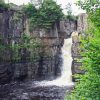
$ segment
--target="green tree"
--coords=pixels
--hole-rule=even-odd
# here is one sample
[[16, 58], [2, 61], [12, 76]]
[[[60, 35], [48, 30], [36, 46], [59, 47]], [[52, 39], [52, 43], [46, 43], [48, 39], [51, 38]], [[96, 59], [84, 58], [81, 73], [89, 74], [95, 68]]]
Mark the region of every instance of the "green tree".
[[36, 15], [37, 11], [38, 10], [34, 7], [36, 6], [32, 6], [34, 5], [30, 3], [29, 4], [24, 6], [23, 9], [22, 9], [25, 14], [28, 18], [34, 17]]
[[79, 75], [80, 79], [80, 80], [77, 84], [74, 91], [73, 91], [70, 99], [68, 100], [100, 100], [100, 4], [99, 0], [85, 0], [84, 2], [80, 0], [79, 2], [78, 0], [78, 5], [83, 9], [87, 11], [88, 17], [88, 31], [87, 29], [85, 33], [86, 35], [81, 37], [81, 43], [82, 41], [81, 47], [84, 51], [85, 52], [81, 52], [82, 57], [83, 55], [82, 62], [83, 63], [82, 68], [87, 71], [86, 72], [84, 75]]
[[0, 8], [3, 9], [1, 8], [6, 9], [10, 8], [9, 7], [9, 5], [7, 4], [5, 4], [4, 0], [0, 0]]
[[[44, 0], [41, 7], [38, 9], [37, 10], [33, 4], [29, 4], [24, 7], [25, 14], [27, 15], [30, 21], [30, 29], [32, 26], [32, 29], [35, 28], [39, 27], [38, 28], [50, 29], [54, 23], [58, 22], [63, 16], [62, 10], [59, 5], [57, 5], [55, 1], [51, 0]], [[31, 28], [30, 31], [32, 31]]]
[[99, 24], [100, 20], [100, 0], [83, 0], [85, 1], [81, 0], [83, 1], [79, 0], [77, 3], [81, 8], [87, 11], [89, 18], [92, 22], [93, 23], [97, 26], [98, 26], [99, 29], [100, 27], [100, 22]]

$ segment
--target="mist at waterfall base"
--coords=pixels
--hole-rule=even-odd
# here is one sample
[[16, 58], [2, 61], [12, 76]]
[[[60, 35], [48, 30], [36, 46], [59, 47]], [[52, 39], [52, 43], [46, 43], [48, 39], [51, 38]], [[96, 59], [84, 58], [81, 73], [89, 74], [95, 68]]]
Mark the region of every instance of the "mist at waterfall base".
[[72, 42], [72, 38], [67, 38], [69, 39], [64, 39], [64, 44], [62, 48], [62, 55], [63, 63], [61, 67], [62, 68], [61, 71], [61, 76], [54, 80], [50, 81], [35, 82], [35, 85], [38, 86], [62, 86], [60, 87], [65, 86], [71, 86], [75, 84], [72, 82], [72, 73], [71, 69], [72, 63], [71, 50]]

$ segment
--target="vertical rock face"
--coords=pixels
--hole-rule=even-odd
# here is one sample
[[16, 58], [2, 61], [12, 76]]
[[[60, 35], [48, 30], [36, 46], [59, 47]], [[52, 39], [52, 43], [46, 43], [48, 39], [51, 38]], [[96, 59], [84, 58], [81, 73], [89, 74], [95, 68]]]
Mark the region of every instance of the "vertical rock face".
[[21, 18], [17, 20], [17, 16], [15, 15], [18, 13], [12, 10], [7, 10], [3, 9], [1, 10], [0, 8], [0, 83], [3, 83], [11, 80], [14, 72], [12, 65], [10, 61], [12, 52], [10, 50], [9, 45], [12, 44], [13, 39], [16, 43], [17, 42], [19, 41], [19, 37], [21, 36], [22, 28], [23, 30], [22, 26], [23, 28], [22, 23], [22, 18]]
[[85, 13], [81, 13], [83, 14], [80, 14], [77, 22], [77, 31], [80, 33], [86, 30], [88, 26], [87, 21], [87, 17], [89, 16]]
[[[15, 37], [20, 37], [22, 32], [23, 32], [23, 19], [21, 14], [16, 12], [17, 11], [9, 10], [11, 11], [7, 10], [3, 10], [1, 11], [0, 12], [0, 35], [6, 38], [12, 37], [17, 36]], [[20, 19], [19, 17], [20, 15]]]
[[72, 34], [71, 34], [73, 42], [72, 47], [72, 55], [73, 59], [72, 68], [72, 73], [75, 74], [84, 74], [84, 71], [80, 69], [80, 66], [82, 66], [82, 63], [78, 61], [77, 60], [77, 59], [81, 59], [82, 58], [80, 54], [80, 46], [79, 33], [82, 33], [86, 31], [88, 26], [87, 21], [87, 16], [88, 18], [87, 14], [82, 13], [84, 14], [80, 14], [77, 22], [77, 31], [76, 32], [72, 32]]
[[[49, 30], [42, 29], [36, 28], [38, 29], [32, 30], [34, 31], [30, 33], [31, 36], [36, 38], [40, 38], [42, 40], [40, 40], [42, 44], [45, 47], [41, 50], [43, 50], [42, 53], [43, 54], [45, 54], [41, 57], [43, 57], [40, 61], [39, 65], [37, 69], [36, 75], [34, 76], [38, 76], [35, 78], [39, 77], [37, 78], [46, 79], [53, 79], [59, 76], [60, 76], [61, 72], [62, 62], [61, 53], [61, 49], [64, 42], [64, 38], [66, 38], [70, 37], [71, 33], [77, 29], [77, 22], [75, 21], [69, 20], [65, 20], [67, 21], [59, 21], [61, 22], [56, 24]], [[30, 71], [30, 77], [35, 75]], [[29, 29], [27, 26], [26, 29], [27, 33], [29, 30]], [[27, 20], [26, 23], [28, 22]], [[45, 57], [46, 55], [46, 59]]]
[[68, 19], [64, 21], [60, 21], [60, 30], [58, 30], [62, 33], [64, 33], [64, 38], [67, 38], [71, 36], [72, 32], [76, 31], [77, 29], [77, 21], [76, 20], [72, 20]]
[[82, 73], [81, 72], [80, 68], [81, 64], [81, 63], [76, 60], [80, 58], [81, 58], [80, 53], [80, 49], [79, 44], [80, 46], [79, 33], [77, 32], [73, 32], [71, 38], [72, 36], [72, 44], [73, 42], [72, 47], [72, 56], [73, 60], [72, 65], [72, 73], [73, 75], [76, 74]]
[[[61, 55], [61, 48], [63, 43], [61, 42], [63, 42], [63, 38], [60, 37], [61, 34], [63, 34], [58, 32], [58, 28], [56, 24], [49, 30], [41, 29], [38, 28], [33, 30], [34, 31], [30, 33], [30, 35], [31, 37], [40, 39], [40, 42], [43, 47], [42, 48], [41, 54], [42, 53], [39, 59], [39, 61], [37, 67], [34, 68], [36, 69], [32, 72], [31, 70], [28, 71], [29, 74], [28, 75], [29, 78], [33, 77], [32, 78], [34, 77], [34, 79], [41, 79], [39, 80], [43, 79], [41, 80], [46, 79], [53, 79], [59, 76], [60, 76], [61, 72], [60, 68], [61, 69], [62, 60]], [[28, 66], [28, 69], [31, 69], [35, 66]], [[26, 28], [27, 33], [29, 30], [28, 25]], [[26, 23], [28, 22], [27, 20]], [[36, 73], [33, 73], [34, 72]]]
[[72, 73], [75, 74], [84, 74], [84, 71], [80, 69], [80, 66], [82, 66], [82, 63], [78, 61], [77, 60], [77, 59], [81, 59], [82, 58], [80, 54], [80, 45], [79, 34], [86, 31], [88, 27], [87, 18], [88, 17], [87, 14], [83, 13], [84, 14], [80, 14], [78, 17], [77, 24], [77, 31], [76, 32], [72, 32], [71, 36], [73, 41], [72, 48], [72, 55], [73, 59], [72, 66]]
[[[72, 32], [76, 30], [76, 28], [77, 22], [75, 21], [65, 20], [67, 21], [61, 21], [53, 26], [50, 30], [47, 30], [38, 28], [33, 30], [34, 31], [30, 33], [29, 30], [29, 24], [28, 19], [25, 18], [20, 12], [12, 10], [0, 10], [0, 35], [3, 39], [0, 45], [2, 45], [8, 47], [4, 50], [1, 50], [0, 48], [0, 83], [5, 83], [12, 80], [22, 80], [26, 79], [35, 80], [41, 80], [48, 79], [50, 80], [60, 76], [61, 72], [62, 61], [61, 54], [61, 47], [62, 47], [64, 42], [64, 38], [68, 38]], [[17, 54], [21, 55], [21, 61], [15, 62], [13, 61], [12, 63], [11, 59], [14, 54], [12, 52], [8, 46], [9, 45], [11, 45], [21, 43], [21, 37], [24, 32], [28, 35], [34, 38], [35, 38], [35, 40], [40, 42], [41, 44], [41, 46], [40, 47], [30, 48], [26, 50], [24, 49], [22, 49], [18, 51], [19, 53]], [[32, 55], [36, 58], [34, 59], [28, 59], [28, 60], [25, 58], [32, 56]]]
[[72, 44], [73, 42], [72, 47], [72, 56], [73, 58], [77, 58], [80, 54], [79, 43], [79, 33], [77, 32], [72, 32], [71, 36], [72, 38]]
[[[0, 45], [6, 46], [19, 43], [21, 42], [21, 37], [23, 33], [23, 32], [27, 32], [28, 34], [29, 35], [38, 40], [39, 40], [42, 46], [42, 47], [35, 48], [31, 51], [28, 54], [28, 58], [32, 52], [34, 52], [38, 54], [38, 56], [40, 57], [36, 58], [36, 61], [32, 60], [33, 61], [28, 60], [30, 61], [25, 60], [26, 55], [27, 57], [27, 52], [21, 52], [25, 54], [21, 55], [24, 57], [24, 61], [14, 62], [10, 61], [11, 57], [12, 57], [12, 53], [9, 48], [4, 49], [6, 50], [1, 50], [1, 47], [0, 50], [0, 83], [5, 83], [12, 80], [18, 80], [29, 79], [33, 79], [37, 80], [37, 79], [41, 80], [48, 79], [53, 79], [60, 75], [61, 59], [61, 44], [60, 40], [58, 36], [58, 31], [56, 25], [48, 31], [46, 31], [43, 29], [37, 29], [35, 30], [31, 33], [30, 34], [28, 28], [29, 30], [28, 22], [23, 16], [21, 13], [11, 10], [0, 10], [0, 37], [2, 38], [1, 42], [2, 41]], [[19, 53], [21, 53], [20, 51]]]

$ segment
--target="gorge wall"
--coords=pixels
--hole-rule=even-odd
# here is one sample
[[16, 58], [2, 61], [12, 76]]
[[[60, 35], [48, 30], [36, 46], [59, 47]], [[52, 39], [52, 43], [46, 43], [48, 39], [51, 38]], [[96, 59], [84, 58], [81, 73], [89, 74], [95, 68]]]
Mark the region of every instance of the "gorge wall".
[[[78, 22], [76, 21], [69, 20], [69, 19], [61, 21], [57, 24], [54, 25], [51, 29], [47, 31], [44, 29], [40, 29], [38, 28], [34, 30], [31, 32], [29, 32], [29, 24], [28, 20], [20, 11], [10, 10], [2, 10], [1, 8], [0, 13], [0, 37], [4, 38], [2, 39], [1, 40], [1, 45], [5, 45], [7, 47], [8, 45], [12, 45], [22, 43], [21, 36], [22, 38], [23, 33], [25, 33], [35, 39], [35, 41], [39, 41], [40, 44], [41, 42], [41, 46], [39, 47], [32, 48], [27, 50], [23, 49], [21, 49], [17, 52], [21, 55], [21, 60], [16, 62], [11, 60], [12, 56], [13, 55], [11, 50], [6, 48], [4, 50], [0, 49], [0, 83], [4, 83], [16, 80], [42, 80], [49, 79], [49, 80], [57, 78], [61, 73], [61, 66], [62, 62], [61, 53], [61, 47], [63, 46], [64, 38], [66, 38], [70, 37], [70, 36], [73, 31], [77, 31], [78, 27]], [[35, 53], [39, 56], [33, 60], [25, 58], [30, 58], [33, 52], [37, 52]]]
[[[73, 60], [72, 65], [72, 73], [73, 75], [77, 74], [83, 74], [86, 72], [80, 68], [82, 66], [82, 62], [80, 62], [80, 59], [82, 59], [82, 57], [80, 53], [82, 52], [80, 47], [81, 41], [80, 42], [80, 37], [85, 34], [85, 30], [86, 31], [88, 27], [88, 22], [87, 24], [88, 20], [87, 22], [88, 17], [86, 13], [83, 13], [78, 16], [77, 25], [77, 31], [76, 32], [72, 32], [72, 34], [71, 35], [73, 44], [72, 45], [72, 56]], [[73, 81], [78, 81], [78, 78], [76, 78], [73, 76]]]

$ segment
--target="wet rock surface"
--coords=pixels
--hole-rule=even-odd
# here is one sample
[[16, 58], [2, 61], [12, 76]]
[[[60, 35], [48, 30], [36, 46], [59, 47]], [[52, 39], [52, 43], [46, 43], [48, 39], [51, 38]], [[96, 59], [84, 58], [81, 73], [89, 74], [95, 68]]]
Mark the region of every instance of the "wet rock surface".
[[51, 86], [39, 86], [35, 85], [33, 81], [29, 81], [31, 82], [25, 82], [23, 83], [19, 82], [9, 83], [11, 84], [0, 85], [0, 100], [64, 100], [66, 94], [68, 94], [73, 87], [67, 87], [63, 86], [65, 87]]

